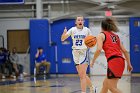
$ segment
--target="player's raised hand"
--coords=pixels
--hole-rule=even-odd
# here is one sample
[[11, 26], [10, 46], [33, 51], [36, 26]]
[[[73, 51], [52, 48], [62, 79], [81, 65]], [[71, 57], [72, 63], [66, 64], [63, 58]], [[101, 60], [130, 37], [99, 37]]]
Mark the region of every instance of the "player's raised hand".
[[67, 31], [67, 28], [65, 27], [62, 35], [61, 36], [61, 41], [63, 41], [68, 38], [68, 35], [66, 35]]
[[66, 33], [67, 32], [67, 28], [65, 26], [63, 34], [64, 33]]

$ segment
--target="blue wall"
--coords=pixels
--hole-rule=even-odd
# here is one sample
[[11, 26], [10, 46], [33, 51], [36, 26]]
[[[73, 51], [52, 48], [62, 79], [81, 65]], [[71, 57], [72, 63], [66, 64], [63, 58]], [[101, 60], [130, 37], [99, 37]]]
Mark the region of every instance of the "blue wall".
[[25, 2], [25, 0], [0, 0], [0, 4], [20, 4]]
[[139, 26], [135, 26], [134, 24], [136, 20], [137, 21], [140, 23], [140, 18], [130, 18], [130, 54], [131, 62], [133, 66], [133, 73], [140, 73], [140, 24]]
[[39, 46], [43, 47], [44, 51], [47, 55], [47, 59], [51, 58], [50, 57], [49, 53], [50, 54], [49, 39], [49, 25], [48, 20], [30, 20], [30, 64], [31, 74], [33, 74], [34, 65], [34, 61], [35, 55], [37, 51], [37, 49]]

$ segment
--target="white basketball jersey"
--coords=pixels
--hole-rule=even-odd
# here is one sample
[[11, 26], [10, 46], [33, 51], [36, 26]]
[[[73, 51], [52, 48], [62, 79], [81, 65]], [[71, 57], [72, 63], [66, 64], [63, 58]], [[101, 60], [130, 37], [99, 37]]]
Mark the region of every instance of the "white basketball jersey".
[[84, 38], [89, 35], [91, 35], [91, 32], [89, 28], [85, 27], [82, 28], [84, 29], [79, 29], [76, 27], [72, 27], [72, 28], [68, 30], [66, 34], [67, 34], [67, 35], [72, 37], [73, 43], [72, 49], [87, 49], [87, 48], [84, 42]]

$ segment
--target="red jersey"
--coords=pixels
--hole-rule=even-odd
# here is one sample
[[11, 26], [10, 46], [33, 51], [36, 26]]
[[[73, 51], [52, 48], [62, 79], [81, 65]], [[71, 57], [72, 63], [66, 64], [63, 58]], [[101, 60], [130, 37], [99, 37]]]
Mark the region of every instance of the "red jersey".
[[122, 53], [120, 47], [120, 40], [118, 36], [118, 35], [115, 34], [111, 32], [105, 31], [103, 32], [105, 36], [105, 38], [103, 46], [103, 50], [105, 51], [105, 55], [107, 59], [107, 60], [112, 57], [114, 56], [121, 57], [122, 57]]

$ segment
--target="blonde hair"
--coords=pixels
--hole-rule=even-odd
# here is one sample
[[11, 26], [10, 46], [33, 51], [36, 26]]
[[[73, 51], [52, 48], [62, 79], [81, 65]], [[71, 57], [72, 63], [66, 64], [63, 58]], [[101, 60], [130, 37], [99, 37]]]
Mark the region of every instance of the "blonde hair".
[[84, 22], [84, 17], [81, 15], [80, 15], [76, 17], [75, 20], [75, 24], [76, 26], [76, 22], [78, 18], [78, 17], [82, 17]]

